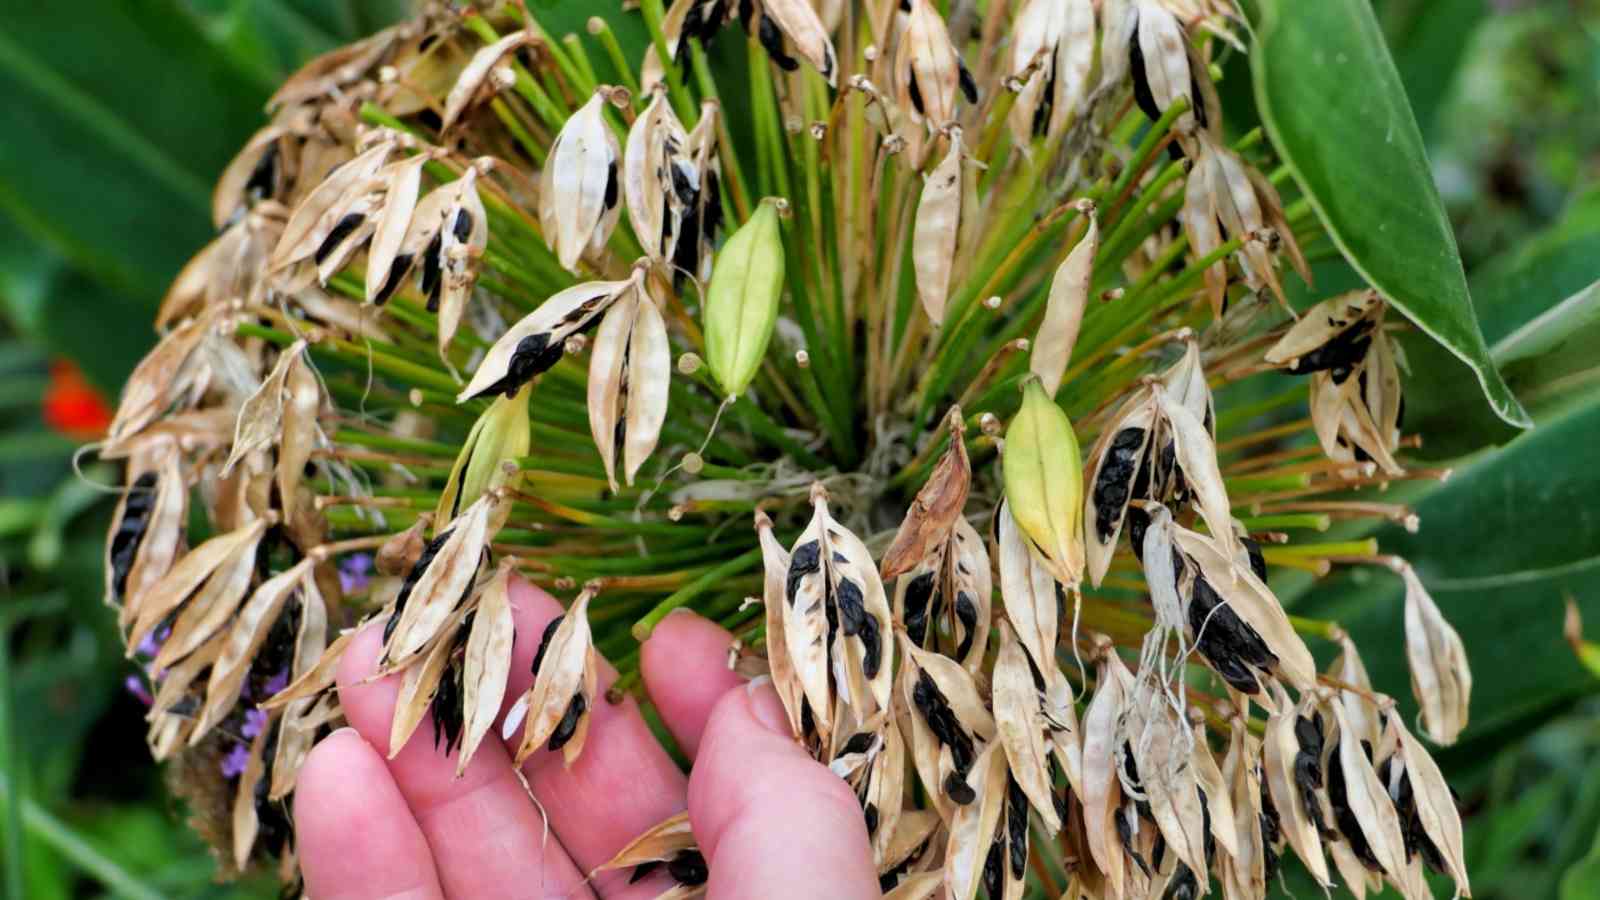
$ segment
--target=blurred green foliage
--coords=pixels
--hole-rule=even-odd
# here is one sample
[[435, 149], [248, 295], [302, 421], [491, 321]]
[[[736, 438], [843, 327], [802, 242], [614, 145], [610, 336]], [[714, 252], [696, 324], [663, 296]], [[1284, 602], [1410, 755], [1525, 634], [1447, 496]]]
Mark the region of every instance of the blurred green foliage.
[[[147, 323], [172, 274], [209, 237], [209, 183], [259, 122], [271, 87], [303, 60], [400, 16], [408, 0], [88, 0], [66, 7], [23, 0], [0, 3], [0, 292], [0, 788], [0, 887], [6, 898], [272, 896], [268, 879], [217, 886], [214, 863], [182, 820], [143, 748], [142, 705], [121, 687], [129, 671], [101, 597], [101, 556], [110, 501], [94, 486], [112, 475], [89, 465], [84, 482], [72, 476], [72, 442], [46, 429], [38, 409], [52, 357], [71, 357], [111, 396], [152, 339]], [[1479, 675], [1473, 724], [1463, 746], [1440, 755], [1464, 801], [1475, 897], [1600, 898], [1600, 728], [1600, 678], [1582, 668], [1561, 637], [1563, 601], [1572, 596], [1600, 636], [1600, 503], [1592, 450], [1600, 441], [1600, 365], [1593, 351], [1600, 323], [1600, 95], [1600, 0], [1377, 0], [1375, 4], [1434, 166], [1492, 358], [1541, 425], [1520, 435], [1496, 424], [1463, 367], [1427, 341], [1410, 342], [1412, 426], [1425, 434], [1428, 455], [1452, 459], [1457, 477], [1402, 497], [1423, 515], [1423, 531], [1381, 533], [1382, 542], [1412, 558], [1463, 635]], [[1359, 571], [1295, 594], [1297, 608], [1340, 619], [1359, 636], [1379, 688], [1408, 698], [1399, 640], [1399, 583]], [[1233, 68], [1224, 89], [1231, 115], [1251, 108]], [[1336, 262], [1318, 268], [1322, 295], [1349, 281]], [[561, 24], [577, 28], [589, 5], [560, 2]]]

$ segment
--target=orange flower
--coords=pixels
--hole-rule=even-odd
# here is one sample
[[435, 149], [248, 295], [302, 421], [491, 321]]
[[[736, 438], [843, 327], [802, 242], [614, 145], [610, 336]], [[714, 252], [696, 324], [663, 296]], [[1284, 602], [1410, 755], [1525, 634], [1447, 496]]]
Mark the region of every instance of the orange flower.
[[67, 360], [59, 359], [51, 363], [50, 380], [42, 401], [43, 416], [47, 424], [55, 430], [76, 440], [93, 440], [103, 436], [111, 420], [111, 411], [100, 391], [88, 382], [76, 365]]

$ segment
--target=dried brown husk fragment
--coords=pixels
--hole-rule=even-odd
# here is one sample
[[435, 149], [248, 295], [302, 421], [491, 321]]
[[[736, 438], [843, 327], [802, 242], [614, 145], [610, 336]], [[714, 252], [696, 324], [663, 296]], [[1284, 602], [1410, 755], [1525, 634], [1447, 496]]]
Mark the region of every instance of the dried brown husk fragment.
[[105, 455], [114, 457], [131, 439], [179, 402], [190, 389], [197, 374], [195, 366], [191, 364], [196, 351], [215, 325], [215, 314], [208, 313], [176, 325], [139, 363], [127, 378], [117, 410], [109, 427]]
[[1243, 548], [1233, 530], [1232, 508], [1218, 465], [1215, 443], [1205, 422], [1177, 398], [1160, 386], [1155, 386], [1154, 392], [1166, 427], [1163, 432], [1174, 442], [1176, 466], [1182, 471], [1185, 483], [1220, 552], [1228, 558], [1237, 558]]
[[244, 400], [238, 411], [232, 448], [221, 472], [223, 478], [247, 455], [268, 447], [275, 442], [281, 431], [285, 402], [285, 387], [290, 369], [300, 360], [308, 345], [304, 339], [296, 341], [281, 353], [273, 367], [256, 391]]
[[292, 130], [288, 122], [274, 122], [257, 131], [238, 152], [219, 177], [213, 189], [211, 203], [213, 226], [220, 231], [245, 214], [257, 203], [280, 196], [289, 179], [286, 170], [286, 146]]
[[552, 144], [539, 180], [539, 218], [545, 239], [563, 267], [576, 273], [578, 262], [586, 255], [596, 255], [604, 248], [619, 217], [621, 148], [604, 118], [604, 108], [611, 90], [603, 86], [569, 117]]
[[1003, 500], [995, 516], [995, 541], [997, 548], [1000, 589], [1005, 615], [1022, 646], [1048, 683], [1060, 678], [1055, 656], [1060, 624], [1061, 601], [1057, 584], [1047, 568], [1035, 555], [1010, 512], [1008, 504]]
[[1263, 844], [1262, 807], [1263, 787], [1260, 778], [1261, 745], [1248, 731], [1243, 718], [1235, 718], [1231, 724], [1229, 746], [1224, 758], [1222, 774], [1228, 786], [1235, 818], [1221, 825], [1232, 829], [1235, 835], [1233, 847], [1220, 861], [1220, 881], [1226, 900], [1264, 897], [1266, 890], [1266, 853], [1273, 849]]
[[380, 185], [375, 178], [397, 146], [397, 140], [385, 138], [334, 170], [316, 187], [307, 193], [294, 208], [268, 261], [268, 271], [277, 272], [317, 254], [342, 220], [353, 211], [363, 216], [363, 223], [370, 225], [369, 219]]
[[357, 632], [350, 630], [342, 633], [328, 646], [309, 668], [299, 672], [282, 691], [260, 704], [263, 709], [275, 709], [304, 699], [313, 698], [332, 690], [336, 683], [337, 669], [344, 652]]
[[677, 181], [693, 176], [693, 162], [686, 157], [688, 136], [668, 100], [663, 82], [652, 93], [649, 105], [635, 120], [629, 131], [624, 148], [622, 186], [629, 217], [634, 231], [653, 260], [665, 263], [673, 260], [686, 208], [678, 194]]
[[214, 537], [185, 554], [160, 581], [151, 586], [141, 602], [137, 617], [129, 632], [127, 645], [129, 654], [170, 615], [177, 611], [177, 618], [156, 659], [157, 665], [165, 669], [211, 638], [243, 600], [254, 572], [257, 548], [270, 523], [265, 519], [257, 519], [233, 531]]
[[1421, 708], [1421, 719], [1424, 731], [1435, 744], [1445, 745], [1453, 744], [1468, 723], [1472, 676], [1461, 637], [1445, 618], [1412, 567], [1406, 563], [1399, 563], [1399, 570], [1405, 582], [1405, 640], [1413, 692]]
[[837, 87], [838, 67], [834, 48], [827, 29], [809, 0], [760, 0], [760, 15], [768, 16], [798, 54], [815, 68], [830, 86]]
[[457, 777], [461, 776], [470, 760], [498, 717], [510, 669], [515, 630], [509, 593], [513, 564], [509, 559], [503, 561], [479, 593], [473, 614], [463, 662], [463, 736], [457, 763]]
[[246, 870], [259, 832], [259, 817], [257, 809], [256, 788], [264, 774], [265, 766], [264, 753], [267, 739], [271, 726], [262, 728], [250, 743], [247, 763], [237, 782], [232, 809], [232, 836], [233, 862], [240, 873]]
[[108, 532], [104, 570], [106, 604], [119, 609], [118, 626], [127, 629], [137, 616], [144, 592], [167, 573], [183, 547], [189, 494], [176, 441], [162, 441], [132, 459], [128, 468], [129, 483], [118, 502]]
[[597, 867], [588, 874], [591, 879], [601, 872], [639, 867], [638, 866], [669, 861], [681, 853], [688, 851], [699, 852], [687, 811], [675, 815], [649, 828], [631, 841], [606, 862]]
[[433, 704], [454, 654], [459, 646], [458, 632], [462, 625], [467, 609], [459, 608], [452, 611], [441, 629], [419, 652], [419, 661], [405, 667], [396, 699], [389, 738], [389, 758], [393, 759], [405, 746]]
[[962, 512], [971, 486], [971, 467], [963, 438], [964, 424], [960, 409], [956, 407], [949, 413], [949, 441], [946, 450], [914, 498], [880, 564], [880, 574], [885, 579], [894, 578], [912, 570], [949, 537], [950, 530]]
[[582, 751], [597, 691], [597, 663], [587, 611], [595, 590], [592, 586], [584, 589], [574, 601], [547, 642], [533, 684], [508, 713], [503, 724], [502, 736], [509, 740], [526, 719], [526, 726], [514, 760], [519, 764], [552, 739], [578, 697], [582, 699], [583, 711], [577, 718], [570, 736], [561, 747], [565, 764], [569, 767]]
[[[279, 719], [279, 732], [268, 799], [277, 802], [293, 790], [300, 767], [308, 756], [320, 728], [341, 715], [336, 694], [325, 693], [314, 698], [304, 698], [287, 703]], [[299, 625], [289, 677], [293, 680], [313, 670], [319, 663], [327, 647], [328, 619], [326, 604], [313, 576], [301, 581], [299, 601]]]
[[379, 548], [375, 556], [375, 568], [381, 575], [402, 576], [414, 566], [427, 543], [426, 532], [434, 519], [425, 514], [420, 516], [405, 530], [390, 536]]
[[398, 41], [408, 35], [414, 27], [411, 23], [402, 23], [385, 29], [371, 36], [327, 52], [309, 61], [288, 78], [269, 99], [268, 108], [288, 107], [334, 94], [341, 88], [365, 77], [377, 67]]
[[927, 122], [930, 127], [939, 128], [955, 120], [957, 99], [960, 91], [962, 62], [952, 43], [944, 20], [930, 0], [910, 0], [911, 8], [900, 36], [895, 58], [894, 77], [899, 108], [908, 112], [913, 123]]
[[[421, 192], [423, 168], [432, 158], [432, 154], [419, 154], [387, 165], [380, 175], [387, 181], [383, 204], [375, 219], [373, 235], [370, 242], [364, 276], [365, 300], [369, 303], [382, 303], [388, 298], [385, 289], [393, 275], [393, 271], [418, 208]], [[410, 266], [409, 259], [401, 274]], [[395, 287], [388, 287], [391, 294]]]

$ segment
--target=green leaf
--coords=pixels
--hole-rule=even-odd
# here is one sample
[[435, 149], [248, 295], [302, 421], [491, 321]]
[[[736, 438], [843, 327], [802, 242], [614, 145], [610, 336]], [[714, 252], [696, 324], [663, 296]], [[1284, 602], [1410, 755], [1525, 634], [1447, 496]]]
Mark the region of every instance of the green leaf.
[[[1379, 532], [1380, 546], [1411, 561], [1443, 612], [1461, 634], [1475, 674], [1471, 722], [1460, 745], [1448, 753], [1458, 758], [1479, 752], [1478, 743], [1493, 744], [1501, 736], [1524, 733], [1527, 726], [1573, 699], [1600, 690], [1600, 682], [1585, 671], [1562, 638], [1564, 596], [1572, 595], [1589, 622], [1600, 622], [1600, 594], [1593, 576], [1600, 570], [1600, 518], [1587, 499], [1600, 495], [1600, 468], [1592, 465], [1592, 449], [1600, 440], [1600, 394], [1497, 450], [1484, 453], [1414, 505], [1422, 525], [1415, 535], [1394, 527]], [[1356, 567], [1303, 596], [1294, 611], [1341, 621], [1354, 637], [1377, 687], [1414, 710], [1403, 646], [1403, 591], [1398, 579], [1378, 567]]]
[[1526, 428], [1532, 421], [1495, 369], [1474, 314], [1455, 240], [1432, 177], [1416, 121], [1368, 0], [1255, 0], [1256, 45], [1250, 56], [1256, 100], [1269, 136], [1346, 259], [1413, 322], [1471, 368], [1497, 414], [1510, 424]]
[[1597, 832], [1592, 848], [1587, 855], [1566, 872], [1562, 879], [1560, 889], [1560, 900], [1600, 900], [1600, 832]]

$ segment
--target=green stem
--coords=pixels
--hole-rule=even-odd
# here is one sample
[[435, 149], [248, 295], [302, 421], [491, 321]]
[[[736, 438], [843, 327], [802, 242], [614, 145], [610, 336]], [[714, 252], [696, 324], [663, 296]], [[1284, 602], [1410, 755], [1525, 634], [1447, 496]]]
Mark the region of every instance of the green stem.
[[761, 552], [758, 547], [712, 569], [664, 599], [632, 628], [633, 637], [641, 643], [648, 639], [655, 626], [671, 611], [681, 607], [717, 586], [730, 577], [742, 572], [760, 560]]

